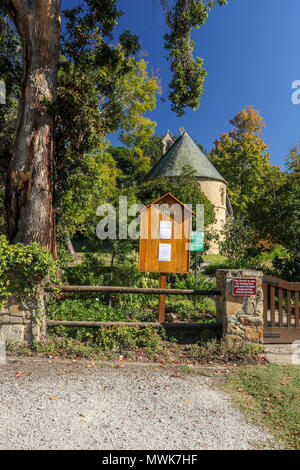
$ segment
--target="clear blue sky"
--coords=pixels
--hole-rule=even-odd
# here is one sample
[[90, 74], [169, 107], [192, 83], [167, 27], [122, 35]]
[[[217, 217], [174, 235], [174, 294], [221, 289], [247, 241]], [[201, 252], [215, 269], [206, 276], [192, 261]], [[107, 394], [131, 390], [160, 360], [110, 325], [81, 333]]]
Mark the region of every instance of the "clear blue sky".
[[[300, 138], [300, 105], [293, 105], [291, 99], [293, 91], [291, 87], [293, 81], [300, 80], [300, 0], [230, 0], [227, 6], [214, 8], [206, 24], [193, 34], [195, 45], [195, 55], [204, 58], [204, 66], [208, 72], [199, 109], [195, 112], [188, 110], [182, 118], [178, 118], [171, 111], [169, 103], [158, 100], [157, 109], [148, 116], [157, 122], [156, 133], [165, 133], [169, 128], [172, 133], [178, 133], [179, 127], [184, 127], [193, 139], [197, 140], [208, 150], [212, 149], [214, 139], [232, 128], [228, 121], [245, 106], [252, 105], [259, 111], [266, 124], [264, 137], [271, 153], [271, 163], [283, 165], [285, 156], [289, 150]], [[133, 33], [139, 35], [142, 50], [148, 54], [149, 68], [159, 72], [164, 98], [168, 97], [168, 84], [171, 79], [163, 43], [163, 34], [167, 31], [159, 0], [119, 0], [118, 5], [124, 12], [116, 31], [120, 32], [127, 28]], [[62, 8], [77, 4], [76, 0], [62, 0]], [[109, 136], [113, 146], [118, 144], [117, 136]]]

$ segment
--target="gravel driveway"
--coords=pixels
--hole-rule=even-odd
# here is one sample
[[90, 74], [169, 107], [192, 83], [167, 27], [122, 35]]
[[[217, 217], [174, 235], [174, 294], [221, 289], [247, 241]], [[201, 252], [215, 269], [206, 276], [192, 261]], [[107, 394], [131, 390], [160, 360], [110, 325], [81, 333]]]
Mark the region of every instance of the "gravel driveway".
[[50, 364], [46, 359], [28, 359], [0, 365], [0, 449], [43, 449], [170, 450], [231, 449], [253, 449], [259, 447], [270, 446], [266, 432], [247, 424], [242, 414], [231, 405], [229, 397], [219, 391], [214, 390], [211, 378], [193, 374], [177, 376], [174, 368], [135, 366], [114, 367], [96, 363], [92, 365], [84, 361], [77, 362], [53, 360]]

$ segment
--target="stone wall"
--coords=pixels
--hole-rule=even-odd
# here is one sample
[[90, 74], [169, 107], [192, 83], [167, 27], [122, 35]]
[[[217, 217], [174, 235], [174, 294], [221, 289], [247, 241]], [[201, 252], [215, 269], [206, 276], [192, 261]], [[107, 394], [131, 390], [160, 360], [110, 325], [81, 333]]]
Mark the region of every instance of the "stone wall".
[[45, 304], [44, 299], [40, 299], [39, 304], [39, 314], [37, 315], [33, 305], [25, 306], [20, 302], [13, 298], [5, 307], [0, 310], [0, 341], [4, 341], [6, 343], [31, 343], [43, 339], [45, 335]]
[[[217, 320], [222, 326], [224, 336], [236, 339], [259, 343], [263, 343], [263, 296], [262, 281], [263, 273], [250, 270], [217, 270], [216, 277], [216, 288], [221, 291], [221, 295], [216, 297], [216, 302]], [[233, 279], [236, 277], [249, 278], [256, 278], [257, 292], [255, 296], [233, 296], [232, 291]]]

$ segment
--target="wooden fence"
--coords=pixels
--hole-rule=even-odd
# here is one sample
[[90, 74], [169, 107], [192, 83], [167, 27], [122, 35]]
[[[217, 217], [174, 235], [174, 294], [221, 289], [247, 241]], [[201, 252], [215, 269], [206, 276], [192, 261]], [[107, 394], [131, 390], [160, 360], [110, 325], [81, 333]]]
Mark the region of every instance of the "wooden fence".
[[290, 343], [300, 339], [299, 302], [300, 283], [288, 282], [274, 277], [264, 276], [263, 279], [264, 306], [264, 343]]
[[[204, 290], [174, 289], [148, 288], [120, 287], [121, 286], [53, 286], [47, 290], [53, 293], [57, 288], [60, 292], [69, 293], [116, 293], [131, 294], [154, 295], [177, 295], [200, 296], [214, 296], [222, 294], [218, 289]], [[166, 327], [201, 330], [207, 328], [213, 328], [217, 329], [220, 327], [216, 324], [209, 323], [181, 322], [168, 322], [164, 321], [152, 322], [106, 322], [84, 321], [70, 321], [46, 320], [46, 325], [49, 327], [61, 326], [70, 327], [82, 327], [97, 328], [119, 326], [139, 327], [142, 328], [149, 326], [154, 327]]]

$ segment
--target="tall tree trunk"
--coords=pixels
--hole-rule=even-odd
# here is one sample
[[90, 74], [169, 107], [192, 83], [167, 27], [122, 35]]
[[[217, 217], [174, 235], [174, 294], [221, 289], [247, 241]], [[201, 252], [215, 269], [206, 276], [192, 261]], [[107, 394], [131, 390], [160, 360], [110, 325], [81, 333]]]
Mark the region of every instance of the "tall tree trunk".
[[8, 12], [17, 29], [22, 41], [23, 49], [24, 73], [20, 97], [16, 140], [8, 174], [6, 190], [6, 203], [8, 234], [11, 241], [24, 243], [37, 242], [48, 249], [56, 256], [55, 219], [55, 212], [53, 206], [53, 163], [54, 159], [53, 130], [53, 117], [48, 114], [43, 99], [52, 101], [56, 92], [58, 62], [60, 50], [60, 0], [3, 0]]

